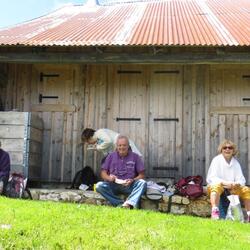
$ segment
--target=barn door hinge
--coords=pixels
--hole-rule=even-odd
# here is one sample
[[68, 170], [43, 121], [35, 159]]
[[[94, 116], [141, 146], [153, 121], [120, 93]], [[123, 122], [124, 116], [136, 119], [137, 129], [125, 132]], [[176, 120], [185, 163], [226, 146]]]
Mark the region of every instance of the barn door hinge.
[[141, 118], [124, 118], [116, 117], [116, 121], [141, 121]]
[[61, 75], [57, 74], [44, 74], [42, 71], [40, 74], [40, 82], [43, 82], [44, 77], [58, 77]]
[[152, 120], [157, 121], [172, 121], [179, 122], [179, 118], [155, 118]]
[[44, 96], [41, 94], [39, 94], [39, 103], [42, 103], [42, 100], [45, 99], [57, 99], [60, 97], [56, 96]]
[[250, 79], [250, 75], [242, 75], [242, 78], [246, 78]]
[[153, 72], [156, 74], [178, 74], [181, 72], [178, 70], [158, 70]]
[[141, 74], [142, 72], [143, 71], [135, 70], [118, 70], [117, 73], [120, 74]]

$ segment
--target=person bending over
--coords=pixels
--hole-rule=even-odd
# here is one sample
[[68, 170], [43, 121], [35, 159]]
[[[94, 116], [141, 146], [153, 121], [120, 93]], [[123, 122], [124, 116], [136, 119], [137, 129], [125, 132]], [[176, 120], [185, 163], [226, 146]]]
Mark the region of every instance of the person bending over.
[[243, 175], [241, 167], [239, 162], [235, 157], [237, 150], [236, 145], [232, 141], [228, 140], [224, 140], [218, 147], [218, 156], [214, 157], [212, 161], [207, 174], [208, 192], [210, 199], [212, 209], [211, 214], [211, 218], [217, 220], [220, 216], [218, 207], [220, 199], [220, 196], [226, 188], [231, 194], [238, 195], [244, 202], [245, 207], [247, 211], [247, 219], [250, 223], [250, 188], [245, 185], [246, 181]]
[[[101, 176], [103, 181], [97, 183], [96, 190], [114, 206], [121, 206], [127, 208], [138, 208], [141, 196], [145, 193], [146, 187], [145, 174], [145, 170], [144, 165], [140, 156], [133, 152], [129, 148], [129, 142], [127, 136], [119, 135], [117, 139], [116, 146], [116, 151], [108, 155], [101, 167]], [[127, 199], [124, 201], [117, 195], [122, 194], [128, 195]]]
[[[82, 141], [93, 146], [93, 149], [103, 153], [104, 157], [108, 156], [107, 155], [115, 150], [117, 138], [119, 134], [116, 132], [109, 129], [102, 128], [102, 129], [95, 130], [90, 128], [87, 128], [83, 130], [82, 135]], [[129, 147], [130, 145], [132, 151], [140, 156], [143, 156], [137, 148], [132, 140], [129, 140]]]

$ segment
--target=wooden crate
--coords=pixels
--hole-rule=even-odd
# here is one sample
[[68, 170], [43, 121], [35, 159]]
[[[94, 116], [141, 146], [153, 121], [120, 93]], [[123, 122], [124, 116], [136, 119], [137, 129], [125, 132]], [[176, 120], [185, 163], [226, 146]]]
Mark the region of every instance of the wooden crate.
[[43, 124], [42, 119], [38, 117], [36, 113], [26, 112], [0, 112], [0, 139], [2, 144], [2, 148], [10, 154], [11, 164], [11, 172], [21, 172], [26, 176], [32, 181], [39, 181], [41, 177], [42, 159], [42, 148], [43, 128]]

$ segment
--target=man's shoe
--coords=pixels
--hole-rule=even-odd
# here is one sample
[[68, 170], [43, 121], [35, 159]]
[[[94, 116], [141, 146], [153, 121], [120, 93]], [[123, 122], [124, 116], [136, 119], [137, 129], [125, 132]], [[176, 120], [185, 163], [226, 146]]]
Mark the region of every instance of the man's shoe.
[[220, 216], [219, 209], [218, 208], [214, 208], [213, 210], [212, 208], [211, 215], [211, 219], [215, 220], [219, 220]]
[[3, 181], [0, 181], [0, 196], [3, 192], [3, 188], [4, 184]]
[[122, 204], [122, 208], [131, 209], [133, 209], [133, 206], [125, 202]]

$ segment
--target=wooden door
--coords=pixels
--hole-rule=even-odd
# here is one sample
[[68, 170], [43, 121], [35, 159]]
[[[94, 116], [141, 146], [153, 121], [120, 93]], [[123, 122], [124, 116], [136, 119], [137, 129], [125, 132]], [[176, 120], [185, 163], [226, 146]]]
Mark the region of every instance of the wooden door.
[[123, 66], [113, 67], [110, 73], [110, 78], [112, 81], [109, 85], [108, 100], [108, 127], [114, 130], [126, 135], [135, 142], [136, 146], [142, 154], [145, 161], [147, 157], [147, 136], [146, 132], [147, 124], [147, 89], [146, 70], [145, 66], [135, 65], [121, 65]]
[[33, 100], [32, 111], [39, 112], [44, 124], [43, 143], [43, 156], [42, 181], [57, 182], [70, 182], [72, 178], [72, 170], [75, 166], [74, 161], [74, 150], [73, 144], [75, 113], [76, 109], [74, 103], [73, 89], [74, 81], [73, 67], [64, 65], [57, 66], [53, 65], [37, 65], [36, 69], [38, 73], [38, 89], [36, 92], [37, 97]]
[[180, 67], [168, 66], [154, 66], [150, 68], [150, 77], [149, 104], [150, 102], [149, 111], [149, 167], [148, 175], [152, 177], [178, 177], [178, 172], [181, 166], [182, 134], [182, 79], [181, 77], [182, 73]]

